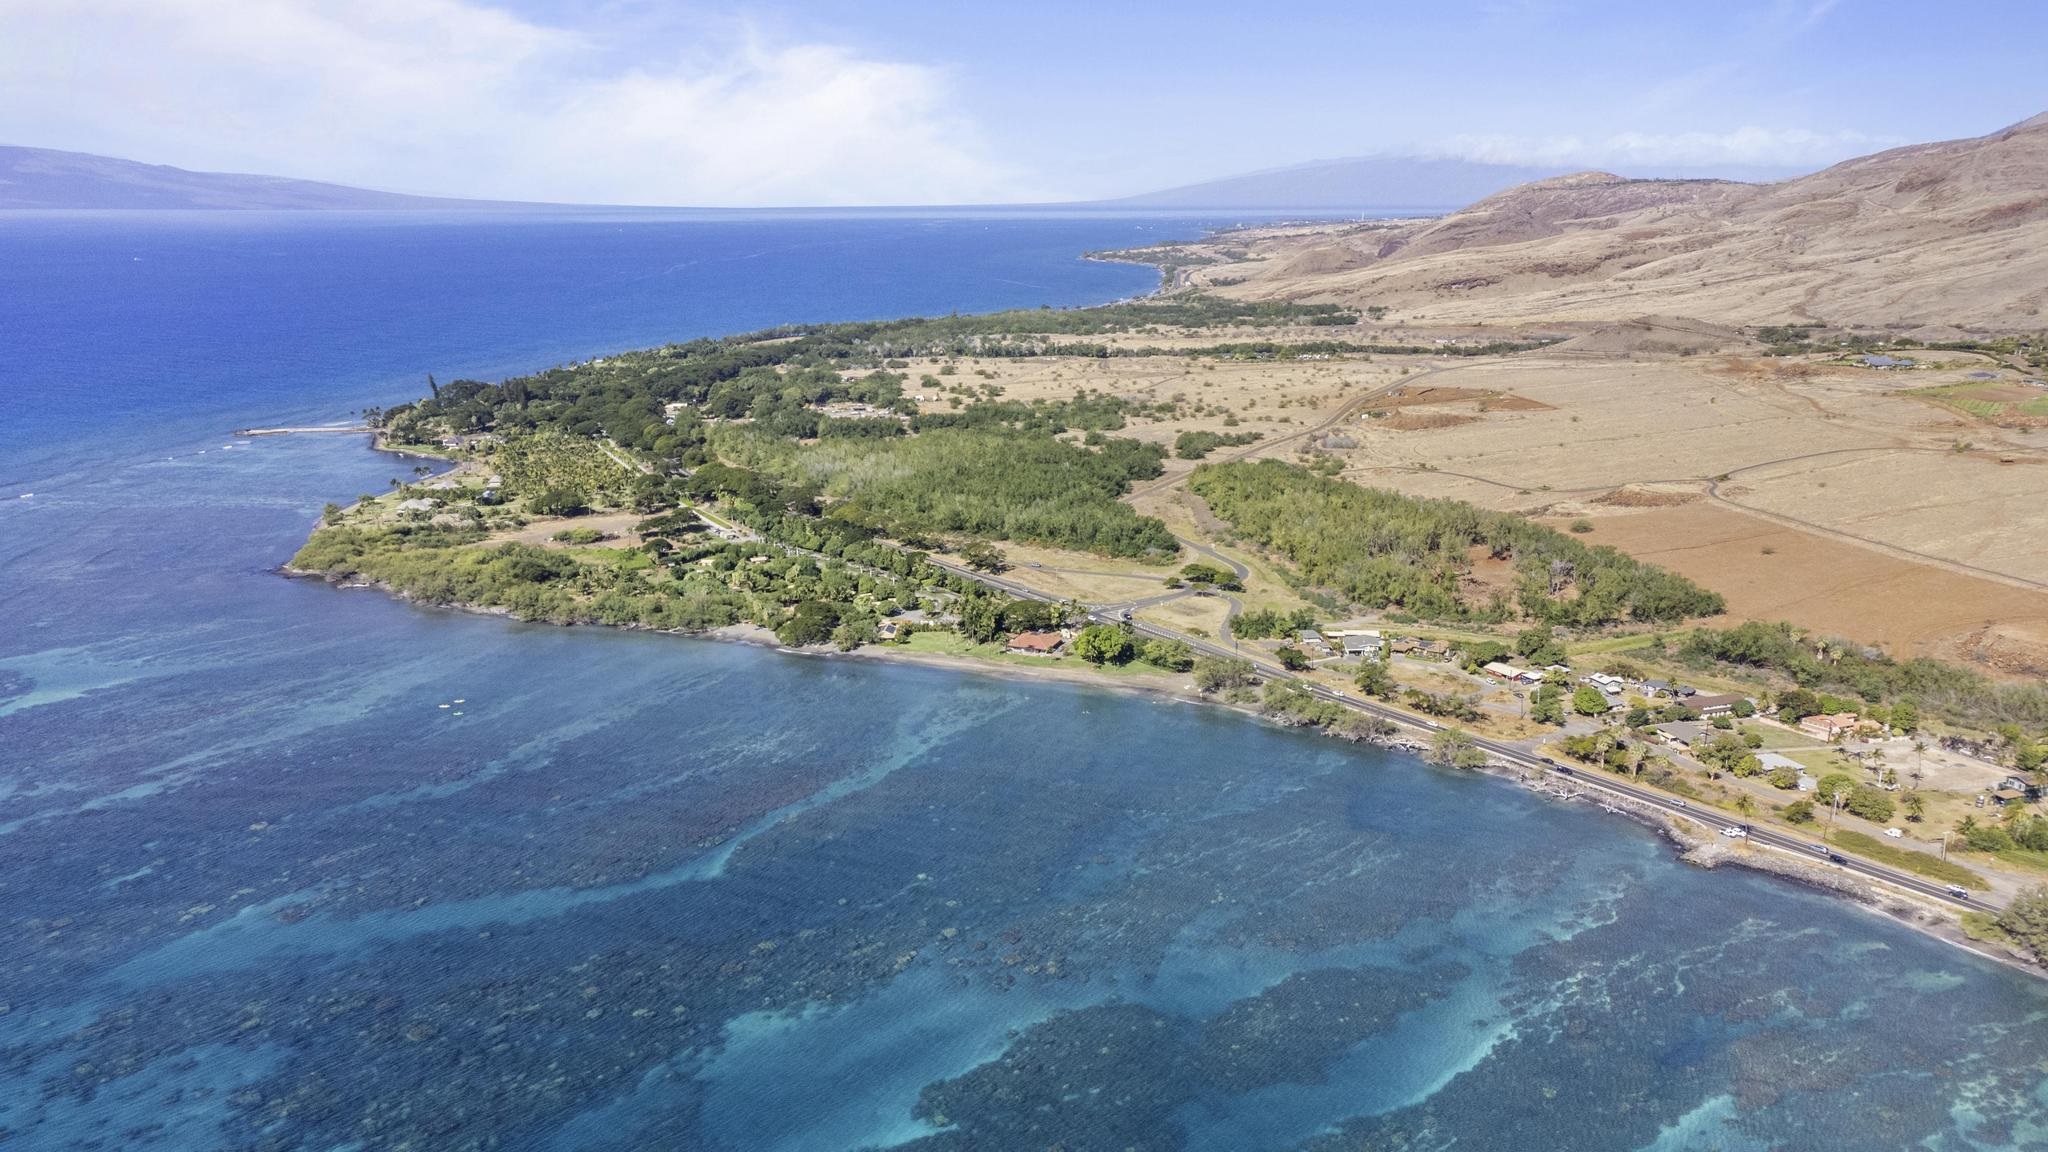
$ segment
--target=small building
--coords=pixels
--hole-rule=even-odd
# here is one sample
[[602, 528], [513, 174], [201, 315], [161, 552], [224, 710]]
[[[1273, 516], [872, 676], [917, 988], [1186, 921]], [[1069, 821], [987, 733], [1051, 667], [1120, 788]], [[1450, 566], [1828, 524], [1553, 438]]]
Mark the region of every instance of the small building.
[[1711, 741], [1716, 730], [1697, 722], [1681, 721], [1658, 724], [1651, 730], [1664, 745], [1684, 751]]
[[1710, 719], [1733, 716], [1741, 704], [1752, 703], [1748, 698], [1739, 694], [1698, 695], [1687, 700], [1686, 706], [1695, 711], [1703, 718]]
[[1660, 679], [1649, 679], [1643, 681], [1641, 685], [1642, 691], [1652, 697], [1672, 694], [1672, 686], [1670, 682]]
[[1482, 666], [1484, 671], [1507, 682], [1525, 684], [1537, 684], [1542, 682], [1544, 678], [1542, 673], [1506, 664], [1502, 662], [1493, 662]]
[[1788, 768], [1802, 775], [1806, 772], [1804, 765], [1783, 754], [1767, 751], [1758, 751], [1754, 754], [1766, 772], [1784, 768]]
[[1832, 742], [1853, 733], [1860, 720], [1856, 713], [1814, 714], [1800, 720], [1798, 726], [1801, 732], [1822, 740]]
[[1019, 633], [1011, 637], [1005, 645], [1005, 651], [1034, 655], [1052, 655], [1062, 647], [1065, 641], [1064, 637], [1058, 632], [1043, 631]]
[[1315, 629], [1301, 630], [1298, 634], [1298, 643], [1304, 646], [1325, 646], [1324, 636]]
[[1991, 797], [1996, 806], [2003, 807], [2009, 803], [2020, 802], [2026, 800], [2026, 793], [2020, 789], [2008, 788], [2001, 788], [1991, 793]]
[[1346, 658], [1377, 658], [1383, 650], [1384, 644], [1378, 633], [1355, 633], [1342, 637], [1343, 653]]

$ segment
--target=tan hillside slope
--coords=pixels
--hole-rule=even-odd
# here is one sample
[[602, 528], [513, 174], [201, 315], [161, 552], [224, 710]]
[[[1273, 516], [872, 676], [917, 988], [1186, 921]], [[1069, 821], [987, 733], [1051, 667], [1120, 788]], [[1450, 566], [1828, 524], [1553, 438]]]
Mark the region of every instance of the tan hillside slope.
[[1730, 325], [1807, 321], [1902, 328], [1951, 325], [2002, 332], [2048, 327], [2048, 114], [1980, 138], [1904, 147], [1846, 162], [1799, 179], [1764, 186], [1718, 181], [1647, 181], [1589, 172], [1519, 186], [1444, 218], [1396, 227], [1359, 228], [1253, 239], [1250, 262], [1203, 269], [1192, 278], [1234, 295], [1383, 305], [1408, 318], [1448, 323], [1618, 319], [1652, 313], [1684, 315]]

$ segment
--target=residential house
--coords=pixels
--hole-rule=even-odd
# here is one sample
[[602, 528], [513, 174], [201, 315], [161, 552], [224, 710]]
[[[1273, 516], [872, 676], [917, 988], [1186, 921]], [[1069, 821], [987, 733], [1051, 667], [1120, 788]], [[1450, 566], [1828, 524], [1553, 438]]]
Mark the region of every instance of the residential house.
[[1798, 726], [1802, 732], [1821, 740], [1832, 742], [1853, 733], [1859, 722], [1858, 714], [1856, 713], [1819, 714], [1806, 717], [1800, 720]]
[[1342, 638], [1344, 656], [1348, 658], [1369, 659], [1377, 659], [1382, 652], [1383, 642], [1378, 633], [1351, 633]]
[[1627, 682], [1624, 678], [1604, 673], [1594, 673], [1583, 680], [1593, 686], [1610, 695], [1619, 695], [1624, 691]]
[[1658, 724], [1652, 730], [1663, 744], [1683, 751], [1712, 741], [1716, 733], [1711, 727], [1697, 722], [1683, 721]]
[[1695, 711], [1704, 719], [1712, 719], [1733, 716], [1741, 704], [1751, 703], [1748, 698], [1739, 694], [1719, 694], [1715, 695], [1696, 695], [1686, 701], [1686, 706]]
[[1326, 641], [1323, 635], [1314, 630], [1304, 630], [1298, 633], [1297, 642], [1298, 646], [1316, 656], [1329, 656], [1334, 655], [1334, 651]]
[[1021, 632], [1011, 637], [1005, 646], [1006, 651], [1034, 655], [1053, 655], [1063, 646], [1065, 639], [1059, 632]]
[[2010, 788], [2001, 788], [1991, 793], [1992, 801], [2001, 808], [2010, 803], [2021, 802], [2027, 798], [2026, 792], [2020, 789]]
[[1489, 674], [1511, 683], [1528, 684], [1539, 684], [1543, 682], [1543, 673], [1506, 664], [1502, 662], [1494, 662], [1484, 665], [1483, 670]]
[[1643, 692], [1652, 697], [1672, 694], [1672, 686], [1670, 682], [1660, 679], [1649, 679], [1643, 681], [1641, 687]]

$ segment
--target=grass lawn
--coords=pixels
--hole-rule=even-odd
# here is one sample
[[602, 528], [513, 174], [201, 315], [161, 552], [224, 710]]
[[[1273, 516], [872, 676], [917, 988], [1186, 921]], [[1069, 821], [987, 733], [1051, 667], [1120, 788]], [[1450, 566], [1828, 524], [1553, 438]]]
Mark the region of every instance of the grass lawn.
[[1568, 645], [1567, 650], [1572, 659], [1590, 655], [1602, 655], [1628, 651], [1649, 646], [1659, 637], [1653, 633], [1609, 637]]
[[2029, 870], [2048, 873], [2048, 852], [2044, 852], [2021, 849], [2015, 849], [1994, 853], [1999, 860]]
[[1816, 742], [1809, 736], [1774, 724], [1756, 723], [1738, 723], [1738, 730], [1745, 733], [1754, 732], [1762, 741], [1761, 747], [1766, 750], [1779, 751], [1789, 749], [1816, 749]]
[[1837, 831], [1830, 843], [1872, 860], [1939, 881], [1980, 890], [1988, 890], [1989, 884], [1983, 877], [1953, 861], [1945, 861], [1923, 852], [1897, 847], [1862, 833]]
[[906, 651], [968, 658], [1028, 668], [1060, 667], [1086, 669], [1110, 678], [1159, 678], [1176, 679], [1184, 675], [1135, 660], [1125, 665], [1092, 665], [1075, 657], [1064, 655], [1049, 657], [1007, 652], [1001, 644], [977, 644], [955, 632], [921, 631], [912, 634], [902, 647]]
[[1845, 765], [1833, 749], [1810, 749], [1786, 752], [1787, 757], [1806, 766], [1811, 774], [1818, 776], [1834, 773], [1842, 773], [1852, 776], [1860, 783], [1873, 782], [1873, 777], [1852, 761]]

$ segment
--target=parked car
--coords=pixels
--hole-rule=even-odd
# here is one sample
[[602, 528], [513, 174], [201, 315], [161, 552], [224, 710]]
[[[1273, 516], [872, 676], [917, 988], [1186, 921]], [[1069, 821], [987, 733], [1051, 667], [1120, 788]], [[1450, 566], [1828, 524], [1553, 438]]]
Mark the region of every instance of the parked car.
[[1883, 834], [1889, 838], [1898, 839], [1903, 837], [1903, 831], [1898, 828], [1887, 828]]
[[1728, 826], [1721, 830], [1721, 836], [1733, 838], [1745, 838], [1748, 834], [1746, 830], [1737, 826]]

